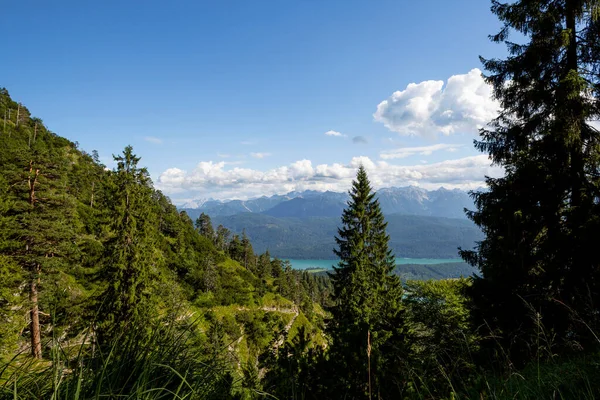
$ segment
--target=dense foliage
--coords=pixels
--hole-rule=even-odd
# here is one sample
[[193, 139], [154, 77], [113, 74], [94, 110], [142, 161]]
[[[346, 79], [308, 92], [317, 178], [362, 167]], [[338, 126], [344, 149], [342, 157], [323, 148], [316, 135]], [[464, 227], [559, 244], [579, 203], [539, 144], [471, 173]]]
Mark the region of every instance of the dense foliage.
[[[477, 148], [490, 154], [492, 161], [505, 168], [506, 176], [487, 180], [489, 191], [474, 194], [477, 210], [469, 213], [470, 217], [487, 235], [474, 252], [463, 252], [464, 258], [481, 269], [484, 277], [475, 280], [472, 294], [476, 297], [479, 317], [491, 325], [505, 347], [516, 360], [524, 361], [535, 356], [539, 349], [531, 344], [541, 323], [553, 338], [552, 351], [569, 352], [573, 349], [598, 344], [593, 332], [599, 325], [597, 307], [600, 300], [600, 257], [596, 247], [600, 239], [600, 203], [600, 133], [591, 122], [600, 118], [600, 52], [600, 34], [599, 5], [596, 1], [574, 0], [550, 1], [522, 1], [506, 4], [494, 1], [492, 9], [503, 24], [501, 31], [492, 37], [493, 41], [506, 44], [510, 55], [505, 59], [482, 60], [489, 73], [487, 79], [502, 107], [501, 113], [489, 126], [481, 131], [482, 139], [475, 144]], [[515, 43], [509, 39], [513, 35], [522, 35], [523, 40]]]

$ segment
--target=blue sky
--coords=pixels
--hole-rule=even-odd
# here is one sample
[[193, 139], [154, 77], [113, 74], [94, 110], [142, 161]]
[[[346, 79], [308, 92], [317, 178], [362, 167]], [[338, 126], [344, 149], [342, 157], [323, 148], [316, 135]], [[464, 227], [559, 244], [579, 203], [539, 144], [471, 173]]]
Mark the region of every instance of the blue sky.
[[430, 188], [442, 186], [468, 189], [482, 185], [483, 175], [500, 173], [471, 147], [478, 126], [495, 114], [496, 106], [475, 68], [481, 68], [478, 56], [502, 56], [505, 50], [486, 39], [500, 27], [485, 0], [403, 2], [396, 1], [67, 1], [49, 2], [40, 0], [3, 3], [0, 27], [3, 58], [0, 62], [0, 84], [44, 121], [50, 129], [78, 143], [85, 151], [97, 150], [109, 167], [112, 154], [131, 144], [150, 171], [156, 186], [180, 204], [195, 198], [241, 198], [303, 189], [346, 190], [359, 162], [368, 167], [375, 187], [412, 184]]

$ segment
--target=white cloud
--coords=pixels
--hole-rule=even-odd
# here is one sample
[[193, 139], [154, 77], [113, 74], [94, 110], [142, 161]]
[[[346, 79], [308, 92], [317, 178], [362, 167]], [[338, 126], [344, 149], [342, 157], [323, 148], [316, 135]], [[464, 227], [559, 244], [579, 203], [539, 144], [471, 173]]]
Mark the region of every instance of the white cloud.
[[329, 136], [340, 137], [345, 137], [346, 135], [341, 133], [337, 131], [332, 130], [328, 130], [330, 131], [325, 132], [325, 135]]
[[448, 135], [455, 133], [471, 133], [482, 127], [498, 115], [499, 104], [492, 97], [492, 88], [481, 78], [481, 71], [476, 68], [465, 74], [451, 76], [444, 87], [444, 81], [425, 81], [418, 83], [411, 83], [402, 91], [396, 91], [390, 97], [379, 104], [376, 111], [373, 115], [375, 121], [383, 123], [387, 128], [402, 135], [415, 135], [419, 136], [443, 134]]
[[253, 152], [249, 154], [254, 158], [261, 159], [262, 159], [271, 155], [271, 153], [261, 152]]
[[329, 190], [341, 192], [348, 190], [359, 166], [363, 165], [367, 171], [372, 184], [376, 188], [395, 186], [417, 185], [427, 189], [434, 189], [443, 186], [447, 188], [472, 189], [483, 186], [485, 175], [498, 177], [502, 175], [502, 168], [495, 166], [491, 166], [489, 158], [485, 154], [430, 164], [404, 165], [391, 164], [385, 161], [374, 161], [364, 156], [352, 158], [346, 165], [341, 163], [313, 165], [310, 160], [299, 160], [287, 166], [282, 166], [265, 171], [235, 167], [227, 167], [225, 162], [200, 162], [191, 172], [175, 168], [166, 169], [157, 180], [157, 188], [172, 196], [174, 201], [178, 203], [178, 198], [247, 198], [257, 196], [287, 193], [294, 190], [315, 190], [322, 191]]
[[145, 138], [144, 136], [144, 140], [151, 143], [158, 144], [162, 144], [163, 142], [163, 140], [162, 139], [150, 136], [146, 136]]
[[356, 144], [368, 144], [368, 139], [363, 136], [356, 136], [352, 138], [353, 143]]
[[454, 152], [464, 145], [461, 144], [434, 144], [436, 145], [413, 147], [406, 147], [383, 151], [379, 154], [382, 159], [392, 159], [403, 158], [414, 155], [431, 155], [433, 152], [443, 150], [451, 152]]

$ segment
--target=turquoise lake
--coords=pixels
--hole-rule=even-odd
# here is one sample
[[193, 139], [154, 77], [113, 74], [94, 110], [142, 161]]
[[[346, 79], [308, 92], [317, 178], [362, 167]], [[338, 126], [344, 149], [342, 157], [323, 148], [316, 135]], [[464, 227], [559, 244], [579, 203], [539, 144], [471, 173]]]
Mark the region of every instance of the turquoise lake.
[[[294, 269], [305, 269], [310, 268], [331, 269], [333, 264], [337, 264], [337, 260], [331, 260], [309, 259], [304, 260], [300, 259], [288, 259]], [[461, 259], [441, 259], [419, 258], [396, 258], [396, 265], [412, 264], [432, 265], [446, 263], [456, 263], [465, 262]]]

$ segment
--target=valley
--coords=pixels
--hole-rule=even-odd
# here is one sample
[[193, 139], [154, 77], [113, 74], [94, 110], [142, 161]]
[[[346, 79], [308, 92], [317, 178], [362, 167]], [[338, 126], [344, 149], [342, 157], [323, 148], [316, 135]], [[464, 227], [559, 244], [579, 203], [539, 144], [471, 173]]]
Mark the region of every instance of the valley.
[[[220, 224], [235, 234], [241, 235], [244, 231], [257, 251], [263, 252], [268, 250], [271, 256], [286, 259], [316, 259], [331, 260], [335, 259], [333, 252], [335, 245], [335, 236], [340, 223], [340, 217], [323, 217], [311, 216], [302, 218], [296, 217], [278, 217], [257, 213], [241, 213], [230, 216], [218, 216], [211, 218], [215, 229]], [[458, 259], [458, 247], [469, 249], [483, 237], [481, 231], [471, 222], [465, 219], [396, 214], [386, 215], [390, 240], [390, 245], [397, 258]], [[199, 213], [189, 212], [190, 217], [194, 220]]]

